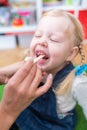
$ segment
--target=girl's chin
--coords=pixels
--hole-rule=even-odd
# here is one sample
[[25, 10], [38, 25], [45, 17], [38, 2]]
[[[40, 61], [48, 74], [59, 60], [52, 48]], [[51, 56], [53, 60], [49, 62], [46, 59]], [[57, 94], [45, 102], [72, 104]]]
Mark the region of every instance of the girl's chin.
[[36, 63], [38, 64], [36, 65], [42, 68], [46, 67], [45, 66], [45, 64]]
[[42, 59], [38, 61], [37, 64], [41, 66], [44, 66], [48, 64], [48, 60], [47, 60]]
[[49, 60], [47, 59], [48, 60], [42, 59], [38, 61], [37, 64], [39, 67], [45, 71], [48, 67], [49, 65]]
[[47, 67], [46, 68], [46, 64], [41, 64], [37, 63], [37, 66], [43, 70], [44, 71], [45, 71]]

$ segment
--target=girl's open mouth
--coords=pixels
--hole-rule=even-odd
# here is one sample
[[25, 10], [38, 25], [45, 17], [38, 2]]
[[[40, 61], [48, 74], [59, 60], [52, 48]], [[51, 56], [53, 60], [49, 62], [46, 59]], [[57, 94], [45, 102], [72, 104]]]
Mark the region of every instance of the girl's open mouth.
[[36, 51], [35, 55], [37, 56], [35, 57], [38, 57], [42, 55], [42, 59], [47, 60], [49, 57], [47, 54], [41, 51]]

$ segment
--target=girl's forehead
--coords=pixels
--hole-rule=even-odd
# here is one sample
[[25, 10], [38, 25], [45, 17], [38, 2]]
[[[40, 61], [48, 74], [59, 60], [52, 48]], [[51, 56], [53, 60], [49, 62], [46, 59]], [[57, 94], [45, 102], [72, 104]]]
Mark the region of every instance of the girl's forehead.
[[69, 29], [70, 22], [69, 24], [69, 20], [62, 16], [57, 17], [49, 16], [45, 16], [43, 17], [42, 17], [38, 25], [38, 29], [39, 29], [43, 30], [41, 29], [47, 30], [47, 29], [55, 31], [65, 31], [63, 32], [69, 31], [70, 27]]
[[57, 24], [61, 23], [62, 25], [62, 23], [67, 21], [65, 17], [61, 16], [57, 17], [51, 16], [45, 16], [41, 18], [39, 23], [48, 23], [49, 21], [49, 24], [56, 23]]

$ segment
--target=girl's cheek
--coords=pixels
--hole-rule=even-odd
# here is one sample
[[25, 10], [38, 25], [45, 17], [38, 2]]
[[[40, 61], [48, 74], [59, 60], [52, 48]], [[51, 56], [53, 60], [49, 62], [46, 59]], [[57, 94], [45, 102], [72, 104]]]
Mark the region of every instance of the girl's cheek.
[[34, 51], [34, 49], [32, 45], [30, 47], [30, 55], [32, 55]]
[[36, 40], [33, 39], [31, 42], [31, 45], [30, 45], [33, 49], [35, 45], [36, 47], [36, 42], [37, 44]]
[[30, 45], [30, 49], [34, 48], [35, 44], [36, 43], [32, 40]]

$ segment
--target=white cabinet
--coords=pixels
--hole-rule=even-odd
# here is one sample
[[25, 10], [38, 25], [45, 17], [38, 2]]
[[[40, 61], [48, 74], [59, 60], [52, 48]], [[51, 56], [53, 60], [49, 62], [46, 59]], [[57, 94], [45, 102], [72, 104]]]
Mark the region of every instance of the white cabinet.
[[[0, 26], [0, 34], [4, 34], [5, 32], [6, 34], [19, 34], [19, 33], [34, 32], [36, 28], [36, 26], [38, 22], [42, 12], [42, 1], [41, 0], [9, 0], [11, 4], [10, 11], [11, 11], [11, 14], [16, 13], [16, 12], [27, 12], [27, 11], [32, 11], [30, 12], [31, 14], [30, 20], [31, 22], [29, 24], [25, 24], [19, 27], [19, 26], [13, 26], [13, 25], [10, 25], [10, 26]], [[24, 7], [21, 5], [19, 9], [16, 4], [12, 4], [12, 3], [15, 3], [15, 2], [24, 2], [25, 3], [25, 1], [26, 1], [32, 4], [32, 6], [29, 5], [29, 6], [27, 5]], [[34, 12], [34, 13], [31, 13], [31, 12]], [[33, 3], [35, 3], [33, 4]]]
[[[4, 26], [6, 27], [2, 26], [2, 28], [0, 25], [0, 34], [7, 33], [7, 34], [11, 33], [16, 34], [30, 32], [34, 32], [36, 28], [38, 22], [40, 18], [43, 11], [45, 11], [55, 8], [59, 9], [68, 10], [69, 11], [70, 10], [74, 10], [76, 18], [77, 17], [78, 17], [79, 10], [87, 9], [87, 7], [83, 6], [77, 6], [79, 5], [70, 6], [64, 5], [60, 6], [62, 5], [54, 6], [50, 6], [46, 7], [48, 6], [43, 6], [43, 0], [8, 0], [12, 3], [13, 2], [18, 2], [16, 1], [21, 2], [25, 2], [26, 1], [31, 2], [35, 2], [35, 5], [31, 7], [25, 7], [27, 8], [22, 7], [18, 8], [17, 7], [13, 8], [11, 8], [11, 12], [16, 12], [22, 10], [34, 10], [35, 12], [35, 19], [36, 19], [35, 23], [28, 25], [24, 25], [20, 27], [8, 26]], [[65, 1], [67, 0], [62, 0]]]
[[[70, 5], [68, 6], [67, 7], [66, 2], [68, 0], [62, 0], [65, 1], [65, 4], [64, 5], [60, 5], [44, 6], [43, 4], [43, 0], [8, 0], [12, 3], [13, 2], [24, 2], [25, 4], [25, 1], [32, 3], [33, 2], [35, 3], [34, 6], [28, 7], [26, 4], [26, 8], [24, 7], [22, 7], [18, 8], [16, 4], [15, 7], [11, 6], [10, 9], [12, 13], [19, 11], [20, 12], [21, 10], [24, 11], [28, 10], [36, 12], [35, 13], [35, 20], [34, 24], [32, 21], [30, 25], [24, 24], [23, 26], [19, 27], [11, 26], [13, 25], [7, 26], [0, 26], [0, 38], [3, 39], [2, 37], [6, 37], [1, 35], [2, 34], [8, 34], [9, 36], [10, 37], [9, 33], [10, 34], [14, 34], [11, 36], [12, 38], [16, 36], [17, 40], [16, 43], [18, 40], [19, 45], [22, 47], [27, 47], [29, 46], [29, 42], [30, 42], [32, 38], [32, 34], [33, 34], [36, 28], [37, 24], [38, 23], [41, 16], [43, 12], [44, 12], [51, 9], [61, 9], [71, 11], [73, 10], [76, 17], [78, 17], [79, 11], [82, 10], [87, 10], [87, 4], [85, 4], [84, 6], [85, 1], [87, 3], [87, 0], [80, 0], [82, 2], [82, 6], [79, 5], [75, 3], [71, 6]], [[4, 40], [4, 43], [7, 42], [7, 39], [5, 42], [5, 38]], [[75, 2], [79, 0], [75, 0], [74, 0]], [[15, 41], [13, 40], [11, 41], [14, 41], [14, 45], [15, 43]], [[9, 47], [11, 44], [10, 42]], [[30, 33], [30, 37], [29, 35]], [[13, 46], [15, 47], [15, 45]], [[27, 35], [24, 35], [25, 34]]]

